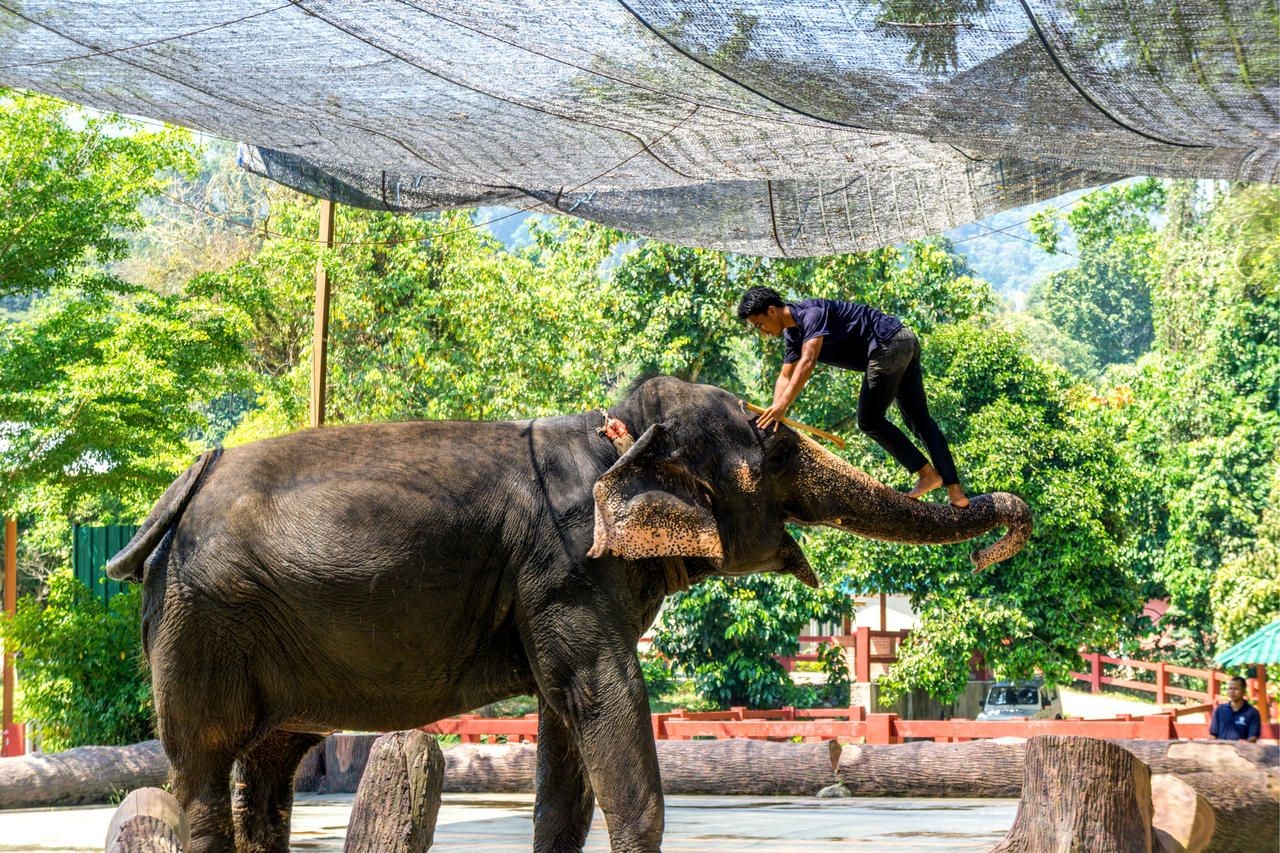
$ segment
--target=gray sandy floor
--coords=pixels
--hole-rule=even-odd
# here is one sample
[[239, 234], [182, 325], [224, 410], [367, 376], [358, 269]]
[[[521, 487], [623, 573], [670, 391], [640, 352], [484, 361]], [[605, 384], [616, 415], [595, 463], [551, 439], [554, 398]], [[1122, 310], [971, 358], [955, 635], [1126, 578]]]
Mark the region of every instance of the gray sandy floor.
[[[813, 798], [668, 796], [664, 850], [668, 853], [706, 853], [749, 850], [764, 853], [859, 851], [939, 851], [986, 850], [999, 840], [1013, 821], [1017, 800], [859, 798], [821, 801]], [[432, 850], [453, 853], [507, 853], [532, 849], [531, 795], [481, 795], [445, 794]], [[45, 810], [0, 811], [0, 851], [101, 851], [113, 809], [104, 807]], [[353, 796], [304, 794], [297, 797], [293, 826], [293, 850], [340, 852]], [[586, 849], [592, 853], [605, 853], [609, 846], [603, 816], [598, 810]]]

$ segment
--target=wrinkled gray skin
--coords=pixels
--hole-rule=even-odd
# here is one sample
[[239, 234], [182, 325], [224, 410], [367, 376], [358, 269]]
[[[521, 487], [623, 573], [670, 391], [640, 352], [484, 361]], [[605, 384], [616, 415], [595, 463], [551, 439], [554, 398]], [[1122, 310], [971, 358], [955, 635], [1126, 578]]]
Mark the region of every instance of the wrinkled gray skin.
[[595, 799], [605, 812], [613, 851], [658, 851], [663, 829], [663, 800], [636, 644], [668, 592], [661, 558], [681, 557], [693, 583], [714, 574], [782, 571], [818, 583], [783, 522], [832, 525], [861, 535], [917, 543], [959, 542], [1000, 525], [1010, 529], [1003, 539], [974, 556], [979, 566], [1015, 554], [1030, 533], [1030, 513], [1018, 498], [1003, 493], [975, 497], [967, 510], [909, 500], [788, 429], [759, 431], [735, 397], [719, 389], [663, 377], [648, 381], [613, 411], [639, 440], [623, 457], [598, 432], [599, 412], [511, 423], [419, 422], [314, 429], [205, 456], [169, 488], [132, 543], [107, 566], [110, 576], [144, 582], [143, 632], [164, 748], [172, 762], [175, 793], [190, 815], [195, 851], [287, 851], [293, 774], [301, 755], [331, 729], [395, 730], [413, 727], [514, 695], [536, 693], [540, 712], [534, 849], [575, 852], [584, 844]]

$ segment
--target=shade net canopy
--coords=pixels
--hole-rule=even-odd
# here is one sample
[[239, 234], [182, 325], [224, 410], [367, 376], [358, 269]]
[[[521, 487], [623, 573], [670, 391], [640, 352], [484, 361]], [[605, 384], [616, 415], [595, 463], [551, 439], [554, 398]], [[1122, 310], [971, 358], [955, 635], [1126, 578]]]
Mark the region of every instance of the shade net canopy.
[[933, 233], [1004, 210], [1134, 174], [1275, 182], [1280, 171], [1280, 14], [1276, 3], [1251, 0], [807, 0], [803, 2], [692, 2], [688, 0], [584, 0], [432, 2], [428, 0], [86, 0], [0, 0], [0, 83], [59, 96], [95, 108], [144, 115], [241, 141], [241, 165], [303, 192], [362, 207], [416, 212], [490, 204], [566, 213], [677, 243], [770, 256], [804, 256], [866, 249]]

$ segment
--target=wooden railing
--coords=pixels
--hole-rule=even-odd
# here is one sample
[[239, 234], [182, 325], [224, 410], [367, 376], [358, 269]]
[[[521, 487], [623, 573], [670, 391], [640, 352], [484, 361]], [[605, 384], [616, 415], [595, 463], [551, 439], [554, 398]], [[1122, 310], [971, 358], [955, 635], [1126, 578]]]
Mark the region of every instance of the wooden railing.
[[[1089, 666], [1089, 673], [1071, 672], [1072, 679], [1090, 684], [1091, 693], [1101, 693], [1104, 686], [1119, 687], [1152, 694], [1157, 705], [1167, 705], [1173, 697], [1191, 700], [1210, 707], [1226, 699], [1224, 685], [1235, 676], [1216, 670], [1194, 669], [1161, 662], [1151, 662], [1134, 659], [1108, 657], [1097, 652], [1083, 655]], [[1255, 702], [1265, 722], [1271, 720], [1270, 703], [1266, 694], [1267, 686], [1265, 668], [1258, 667], [1258, 677], [1247, 680], [1248, 692]], [[1149, 681], [1107, 674], [1107, 667], [1122, 667], [1153, 673], [1153, 678]], [[1203, 690], [1195, 690], [1170, 684], [1170, 676], [1179, 676], [1202, 681], [1205, 686]]]
[[[1100, 720], [1029, 720], [979, 721], [963, 719], [944, 720], [902, 720], [895, 714], [865, 714], [863, 708], [815, 709], [786, 708], [762, 711], [733, 708], [726, 711], [708, 712], [676, 711], [651, 715], [652, 730], [656, 739], [681, 740], [700, 738], [742, 738], [766, 740], [831, 740], [877, 744], [900, 743], [907, 739], [926, 739], [938, 742], [957, 742], [1004, 737], [1029, 737], [1040, 734], [1075, 735], [1106, 739], [1147, 739], [1164, 740], [1208, 737], [1208, 723], [1179, 721], [1180, 714], [1166, 713], [1137, 717], [1126, 715]], [[447, 718], [422, 728], [429, 733], [458, 735], [464, 743], [523, 742], [536, 743], [538, 720], [536, 713], [517, 718], [484, 718], [474, 715]], [[1263, 725], [1263, 739], [1280, 739], [1280, 724], [1270, 723]]]

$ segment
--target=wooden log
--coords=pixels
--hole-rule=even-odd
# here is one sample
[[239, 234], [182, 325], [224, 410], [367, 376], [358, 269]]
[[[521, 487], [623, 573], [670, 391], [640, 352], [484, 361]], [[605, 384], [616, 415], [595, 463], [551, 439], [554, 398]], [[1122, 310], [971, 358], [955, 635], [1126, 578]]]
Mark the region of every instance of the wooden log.
[[837, 742], [791, 743], [738, 739], [709, 741], [658, 741], [658, 754], [663, 791], [668, 794], [775, 795], [814, 796], [822, 789], [837, 781], [835, 768], [842, 749]]
[[[657, 741], [657, 747], [664, 792], [670, 794], [784, 794], [810, 796], [836, 781], [835, 761], [840, 749], [836, 742], [798, 744], [735, 739], [711, 741]], [[445, 792], [525, 793], [534, 791], [536, 746], [528, 744], [485, 745], [461, 744], [445, 750]]]
[[131, 792], [116, 810], [109, 825], [105, 847], [106, 853], [180, 853], [190, 845], [190, 830], [186, 814], [173, 796], [161, 789], [148, 786]]
[[0, 809], [103, 803], [122, 792], [138, 788], [164, 785], [169, 773], [169, 764], [159, 741], [154, 740], [128, 746], [102, 747], [80, 747], [54, 754], [37, 753], [16, 757], [0, 759]]
[[445, 750], [444, 791], [449, 792], [529, 793], [534, 791], [534, 776], [536, 764], [536, 746], [531, 744], [461, 744]]
[[1151, 777], [1153, 812], [1152, 821], [1154, 849], [1162, 853], [1200, 853], [1208, 848], [1215, 831], [1215, 813], [1209, 803], [1186, 782], [1170, 774], [1156, 774]]
[[325, 739], [323, 793], [355, 793], [369, 758], [370, 750], [379, 735], [373, 734], [334, 733]]
[[392, 850], [407, 853], [423, 853], [430, 848], [440, 806], [445, 764], [443, 754], [434, 737], [416, 729], [383, 735], [374, 743], [354, 804], [348, 825], [344, 853], [381, 853]]
[[861, 796], [944, 797], [990, 797], [1017, 798], [1021, 791], [1026, 743], [1019, 741], [971, 741], [962, 743], [941, 743], [921, 742], [887, 745], [845, 745], [839, 755], [837, 774], [853, 794]]
[[1264, 771], [1275, 768], [1280, 761], [1280, 747], [1274, 744], [1257, 744], [1240, 741], [1173, 741], [1151, 740], [1112, 740], [1111, 742], [1123, 747], [1147, 764], [1154, 773], [1223, 772]]
[[1230, 773], [1178, 773], [1176, 777], [1194, 789], [1213, 808], [1216, 828], [1207, 850], [1232, 853], [1276, 853], [1280, 836], [1280, 782], [1276, 772], [1245, 771]]
[[1093, 853], [1149, 853], [1152, 849], [1152, 802], [1150, 772], [1147, 766], [1130, 752], [1109, 742], [1084, 737], [1044, 735], [1031, 738], [1026, 745], [1022, 795], [1012, 828], [991, 853], [1037, 853], [1041, 851], [1078, 850]]

